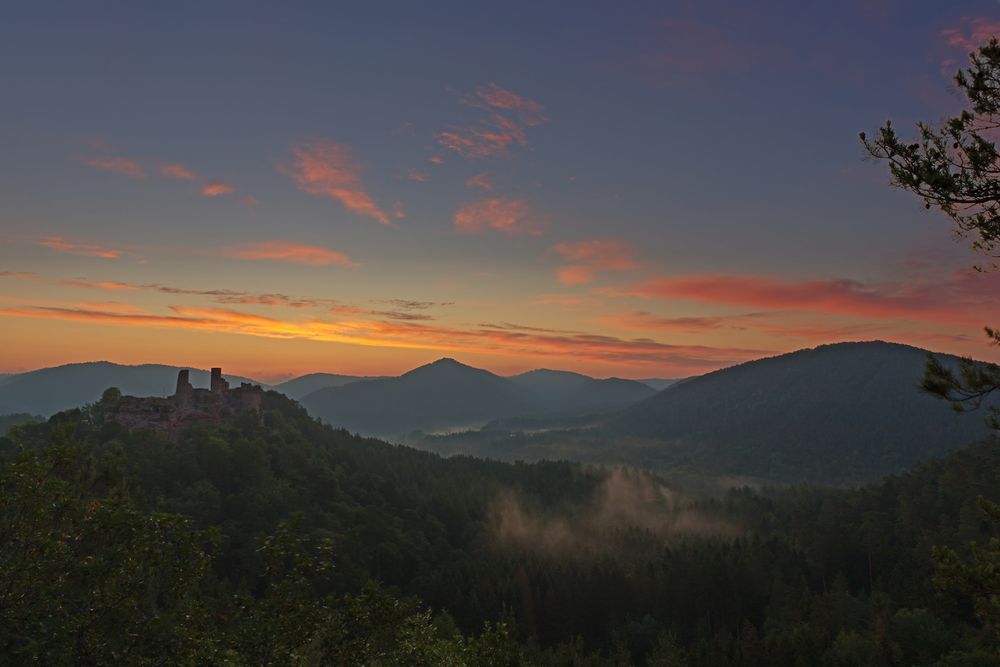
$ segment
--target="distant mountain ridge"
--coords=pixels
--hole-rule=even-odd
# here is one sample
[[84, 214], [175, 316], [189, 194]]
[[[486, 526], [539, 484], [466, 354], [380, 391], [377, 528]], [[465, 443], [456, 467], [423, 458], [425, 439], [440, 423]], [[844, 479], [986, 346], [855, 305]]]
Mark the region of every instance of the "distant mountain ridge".
[[579, 413], [599, 411], [615, 410], [653, 395], [656, 391], [642, 382], [617, 378], [597, 379], [577, 373], [544, 369], [538, 369], [507, 378], [512, 382], [527, 391], [537, 410], [563, 413], [570, 412]]
[[[0, 379], [0, 414], [27, 413], [48, 416], [57, 412], [97, 401], [108, 387], [117, 387], [125, 394], [140, 396], [167, 396], [174, 393], [178, 370], [190, 368], [190, 380], [194, 386], [207, 388], [209, 384], [209, 371], [184, 367], [155, 364], [125, 365], [105, 361], [76, 363], [26, 372]], [[225, 375], [230, 384], [237, 386], [242, 382], [260, 383], [241, 376]]]
[[293, 399], [298, 400], [311, 393], [329, 387], [342, 386], [353, 382], [382, 379], [382, 376], [356, 376], [318, 372], [299, 376], [273, 386], [273, 389]]
[[[617, 409], [652, 394], [654, 390], [639, 382], [612, 378], [599, 380], [577, 373], [539, 369], [508, 378], [486, 372], [495, 386], [489, 391], [482, 382], [468, 386], [468, 394], [453, 397], [464, 408], [456, 409], [442, 406], [432, 413], [407, 417], [397, 414], [405, 406], [391, 405], [385, 409], [380, 389], [367, 390], [377, 405], [367, 406], [353, 404], [352, 412], [325, 409], [317, 399], [308, 400], [320, 416], [332, 420], [342, 420], [345, 426], [357, 426], [365, 433], [385, 435], [420, 428], [449, 428], [479, 425], [497, 418], [544, 413], [582, 413]], [[173, 393], [177, 372], [185, 367], [156, 364], [127, 365], [100, 361], [69, 364], [17, 374], [0, 375], [0, 414], [28, 413], [48, 416], [56, 412], [96, 401], [107, 387], [118, 387], [123, 393], [140, 396], [166, 396]], [[406, 379], [403, 385], [412, 386], [415, 370], [397, 377], [359, 376], [317, 372], [300, 376], [272, 386], [240, 376], [226, 376], [232, 385], [250, 381], [303, 402], [318, 392], [356, 383]], [[461, 373], [441, 374], [442, 369], [472, 368], [453, 360], [444, 359], [427, 366], [437, 368], [436, 374], [417, 373], [428, 384], [423, 390], [438, 393], [445, 390], [444, 385], [461, 377]], [[195, 386], [208, 387], [208, 372], [191, 368], [191, 381]], [[394, 382], [375, 387], [395, 386]], [[477, 399], [481, 405], [471, 409]], [[355, 389], [345, 395], [353, 397]], [[499, 386], [506, 388], [496, 394]]]
[[477, 425], [493, 418], [514, 415], [530, 409], [530, 403], [513, 383], [488, 371], [467, 366], [452, 359], [445, 358], [417, 368], [400, 376], [352, 383], [337, 387], [328, 387], [307, 395], [300, 401], [313, 416], [321, 418], [333, 425], [372, 435], [393, 435], [418, 429], [429, 430]]
[[539, 369], [511, 377], [503, 377], [485, 370], [471, 367], [448, 357], [409, 371], [401, 376], [355, 382], [322, 389], [304, 396], [300, 402], [314, 415], [333, 425], [370, 435], [393, 437], [419, 430], [432, 432], [478, 428], [491, 421], [514, 417], [548, 414], [578, 414], [619, 409], [655, 393], [649, 386], [631, 380], [609, 379], [599, 380], [577, 373]]

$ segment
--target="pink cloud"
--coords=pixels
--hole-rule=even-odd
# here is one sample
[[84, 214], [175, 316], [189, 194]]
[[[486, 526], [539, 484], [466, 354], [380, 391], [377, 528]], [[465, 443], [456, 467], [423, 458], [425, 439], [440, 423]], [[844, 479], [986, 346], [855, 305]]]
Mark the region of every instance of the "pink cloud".
[[494, 188], [493, 178], [487, 173], [481, 173], [468, 178], [464, 183], [466, 187], [475, 188], [479, 188], [490, 192]]
[[569, 286], [574, 286], [586, 284], [592, 282], [595, 276], [595, 268], [588, 266], [568, 266], [557, 269], [557, 277], [560, 283]]
[[171, 178], [190, 181], [196, 178], [195, 174], [189, 169], [183, 165], [178, 163], [163, 164], [159, 170], [161, 176]]
[[533, 100], [520, 96], [493, 83], [478, 86], [474, 93], [463, 96], [461, 100], [464, 105], [485, 112], [476, 124], [465, 126], [456, 126], [436, 134], [436, 139], [440, 145], [467, 158], [481, 158], [508, 154], [511, 146], [518, 145], [524, 146], [528, 144], [525, 128], [540, 125], [548, 120], [542, 111], [542, 106]]
[[322, 247], [305, 245], [286, 241], [266, 241], [227, 248], [223, 254], [226, 256], [240, 259], [281, 261], [315, 266], [336, 265], [354, 267], [359, 265], [345, 254]]
[[992, 37], [1000, 36], [1000, 20], [991, 19], [984, 17], [967, 17], [961, 20], [961, 26], [941, 30], [940, 36], [946, 45], [961, 50], [966, 53], [970, 53], [988, 42]]
[[534, 216], [525, 200], [492, 197], [479, 200], [464, 206], [456, 213], [453, 220], [456, 230], [462, 233], [480, 233], [491, 229], [510, 234], [518, 234], [541, 235], [541, 222]]
[[490, 123], [486, 125], [453, 129], [441, 132], [437, 136], [438, 141], [442, 146], [469, 158], [480, 158], [507, 154], [512, 144], [526, 145], [527, 141], [523, 128], [498, 114], [492, 114]]
[[360, 215], [369, 217], [384, 225], [391, 225], [390, 217], [383, 212], [364, 188], [360, 180], [361, 167], [352, 157], [347, 147], [325, 140], [319, 139], [293, 147], [295, 159], [293, 165], [283, 170], [297, 185], [303, 191], [316, 196], [327, 197], [338, 201], [350, 210]]
[[92, 167], [120, 174], [134, 178], [145, 178], [145, 173], [141, 166], [136, 162], [128, 158], [122, 157], [100, 157], [84, 160], [85, 164]]
[[414, 168], [412, 168], [407, 171], [407, 179], [418, 182], [426, 182], [429, 177], [427, 173]]
[[549, 120], [543, 113], [543, 107], [536, 101], [523, 97], [501, 87], [492, 82], [478, 87], [475, 92], [476, 98], [490, 107], [507, 111], [515, 112], [526, 126], [536, 126]]
[[201, 189], [202, 196], [209, 197], [223, 196], [234, 192], [235, 188], [227, 183], [219, 182], [210, 182], [204, 184]]
[[1000, 305], [996, 298], [997, 278], [975, 275], [969, 271], [956, 273], [942, 280], [908, 281], [902, 284], [867, 284], [850, 280], [832, 280], [782, 281], [767, 277], [748, 275], [703, 275], [654, 278], [622, 290], [601, 290], [606, 294], [649, 298], [680, 299], [737, 306], [785, 310], [794, 310], [879, 319], [911, 319], [959, 325], [975, 325], [1000, 313]]
[[612, 239], [594, 239], [574, 242], [559, 242], [552, 250], [573, 264], [561, 268], [556, 272], [560, 282], [566, 285], [579, 285], [592, 282], [599, 271], [628, 271], [638, 268], [631, 248], [623, 241]]
[[62, 237], [56, 236], [43, 238], [38, 244], [57, 251], [69, 254], [84, 256], [97, 257], [107, 259], [118, 259], [123, 255], [122, 251], [95, 244], [86, 244], [70, 242]]

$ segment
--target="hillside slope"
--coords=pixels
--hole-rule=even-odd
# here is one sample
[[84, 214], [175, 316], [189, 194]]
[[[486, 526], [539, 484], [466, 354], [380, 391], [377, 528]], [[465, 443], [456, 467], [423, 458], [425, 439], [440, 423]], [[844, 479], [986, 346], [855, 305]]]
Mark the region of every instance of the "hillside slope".
[[273, 389], [293, 399], [298, 400], [313, 392], [330, 387], [337, 387], [363, 380], [382, 379], [377, 377], [361, 376], [355, 376], [326, 373], [309, 373], [275, 385]]
[[371, 435], [395, 435], [416, 430], [431, 430], [479, 425], [495, 418], [520, 414], [532, 409], [531, 403], [517, 386], [508, 380], [481, 369], [471, 368], [452, 359], [442, 359], [396, 377], [351, 383], [340, 387], [331, 387], [306, 395], [301, 402], [313, 416], [321, 418], [335, 426]]
[[682, 382], [622, 412], [607, 424], [606, 432], [611, 438], [631, 436], [662, 441], [654, 456], [663, 463], [686, 464], [698, 469], [757, 476], [788, 481], [871, 480], [983, 438], [989, 432], [980, 414], [956, 415], [947, 404], [918, 390], [927, 351], [899, 344], [866, 342], [828, 345], [743, 364]]

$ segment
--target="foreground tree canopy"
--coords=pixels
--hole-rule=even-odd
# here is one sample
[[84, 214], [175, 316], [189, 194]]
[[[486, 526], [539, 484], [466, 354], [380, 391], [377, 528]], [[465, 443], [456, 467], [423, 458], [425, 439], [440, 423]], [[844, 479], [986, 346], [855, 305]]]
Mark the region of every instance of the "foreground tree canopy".
[[[1000, 449], [987, 444], [957, 451], [945, 459], [860, 491], [734, 489], [720, 499], [675, 499], [651, 520], [576, 522], [656, 489], [648, 477], [624, 475], [607, 505], [609, 472], [568, 463], [504, 464], [458, 457], [449, 459], [348, 434], [314, 422], [296, 403], [272, 392], [265, 397], [262, 422], [250, 418], [192, 428], [175, 443], [153, 432], [130, 432], [105, 419], [102, 405], [59, 414], [45, 423], [17, 426], [0, 444], [0, 662], [51, 664], [668, 665], [1000, 665], [992, 595], [976, 575], [983, 567], [964, 545], [996, 536], [995, 527], [982, 519], [976, 495], [1000, 502]], [[665, 534], [658, 526], [676, 510], [692, 530]], [[930, 554], [934, 544], [954, 550], [942, 553], [938, 586]], [[519, 508], [505, 535], [500, 516], [513, 500]]]

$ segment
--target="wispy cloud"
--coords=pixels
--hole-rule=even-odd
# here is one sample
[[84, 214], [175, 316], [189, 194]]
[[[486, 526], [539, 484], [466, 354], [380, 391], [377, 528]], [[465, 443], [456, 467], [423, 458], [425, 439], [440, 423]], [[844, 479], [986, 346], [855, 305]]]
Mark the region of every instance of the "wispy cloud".
[[389, 217], [375, 202], [363, 186], [361, 180], [361, 167], [354, 159], [347, 147], [324, 139], [317, 139], [293, 147], [294, 163], [282, 169], [296, 184], [303, 191], [316, 196], [327, 197], [336, 200], [355, 213], [371, 218], [384, 225], [391, 225]]
[[711, 274], [690, 276], [657, 277], [620, 290], [605, 289], [601, 292], [611, 295], [684, 300], [777, 310], [793, 310], [878, 319], [908, 319], [960, 325], [973, 325], [1000, 313], [1000, 302], [996, 299], [998, 278], [964, 271], [936, 280], [923, 282], [910, 280], [902, 283], [869, 284], [846, 279], [794, 281], [783, 281], [764, 276]]
[[348, 255], [322, 247], [306, 245], [287, 241], [265, 241], [226, 248], [223, 253], [227, 256], [240, 259], [280, 261], [317, 266], [336, 265], [351, 267], [356, 267], [360, 265], [351, 259]]
[[124, 175], [133, 178], [145, 178], [145, 170], [135, 161], [125, 157], [119, 157], [110, 156], [108, 157], [96, 157], [83, 160], [85, 164], [91, 167]]
[[178, 163], [162, 164], [159, 170], [160, 175], [167, 178], [189, 181], [196, 179], [195, 173], [183, 165]]
[[425, 172], [415, 168], [410, 168], [407, 172], [407, 179], [417, 182], [425, 182], [429, 179], [429, 175]]
[[202, 297], [216, 303], [231, 305], [243, 305], [292, 308], [298, 310], [311, 309], [339, 315], [383, 318], [393, 320], [410, 320], [429, 321], [436, 318], [427, 311], [452, 305], [454, 302], [423, 301], [408, 299], [388, 299], [374, 302], [389, 305], [389, 309], [369, 308], [330, 298], [297, 297], [279, 293], [263, 293], [229, 289], [198, 289], [173, 286], [154, 283], [144, 284], [74, 278], [70, 279], [45, 277], [33, 272], [0, 271], [0, 278], [7, 278], [44, 284], [107, 292], [149, 292], [168, 295]]
[[494, 185], [492, 177], [487, 173], [481, 173], [468, 178], [464, 183], [466, 187], [475, 188], [479, 188], [483, 190], [489, 191], [493, 190]]
[[538, 102], [518, 95], [491, 82], [478, 87], [474, 92], [463, 96], [461, 100], [464, 105], [476, 109], [482, 113], [478, 121], [470, 125], [454, 126], [437, 134], [436, 139], [440, 145], [467, 158], [481, 158], [508, 154], [511, 146], [528, 144], [525, 128], [540, 125], [548, 120]]
[[[163, 178], [191, 182], [204, 197], [215, 197], [233, 193], [236, 189], [233, 185], [219, 181], [205, 180], [189, 167], [179, 162], [158, 162], [151, 160], [139, 160], [118, 155], [100, 155], [82, 160], [84, 164], [92, 167], [125, 175], [134, 178], [145, 178], [148, 171]], [[110, 149], [104, 140], [98, 142], [88, 141], [87, 144], [90, 149], [106, 153]], [[244, 200], [256, 203], [256, 199], [248, 195]]]
[[483, 106], [515, 113], [524, 125], [531, 126], [539, 125], [549, 120], [543, 113], [543, 108], [538, 102], [516, 94], [509, 90], [504, 89], [494, 82], [477, 87], [473, 96], [466, 96], [467, 103], [471, 106]]
[[961, 20], [958, 26], [950, 27], [941, 31], [940, 36], [947, 46], [962, 50], [966, 54], [989, 42], [992, 37], [1000, 36], [1000, 20], [979, 16], [981, 17], [966, 17]]
[[553, 251], [572, 264], [558, 269], [557, 276], [560, 282], [566, 285], [580, 285], [592, 282], [600, 271], [628, 271], [638, 268], [632, 248], [624, 241], [613, 239], [593, 239], [573, 242], [560, 242], [553, 247]]
[[232, 186], [223, 182], [214, 181], [206, 183], [201, 187], [201, 195], [207, 197], [213, 197], [225, 195], [232, 193], [236, 189]]
[[123, 255], [123, 251], [97, 244], [85, 243], [71, 242], [60, 236], [50, 236], [39, 241], [39, 244], [59, 252], [76, 255], [102, 258], [107, 259], [118, 259]]
[[692, 345], [670, 345], [647, 339], [627, 339], [589, 334], [560, 334], [482, 326], [467, 328], [437, 326], [414, 322], [347, 319], [334, 321], [317, 319], [291, 320], [269, 317], [231, 309], [172, 306], [167, 313], [123, 311], [119, 308], [107, 309], [89, 308], [81, 306], [30, 306], [0, 307], [0, 315], [7, 316], [113, 324], [121, 326], [159, 327], [228, 333], [270, 338], [315, 340], [377, 347], [423, 349], [522, 357], [563, 357], [567, 355], [609, 364], [675, 369], [689, 373], [702, 371], [758, 357], [769, 352], [760, 350]]
[[884, 322], [874, 324], [869, 322], [850, 324], [838, 324], [835, 318], [811, 316], [805, 319], [782, 312], [761, 312], [727, 315], [675, 317], [661, 317], [645, 311], [634, 311], [601, 317], [599, 321], [619, 329], [638, 331], [650, 331], [693, 334], [701, 334], [726, 331], [755, 332], [767, 335], [818, 342], [831, 342], [839, 340], [855, 340], [859, 338], [890, 333], [890, 325]]
[[543, 221], [536, 216], [525, 200], [491, 197], [467, 204], [457, 211], [453, 220], [456, 230], [462, 233], [479, 233], [490, 230], [500, 231], [509, 234], [519, 234], [540, 235]]

